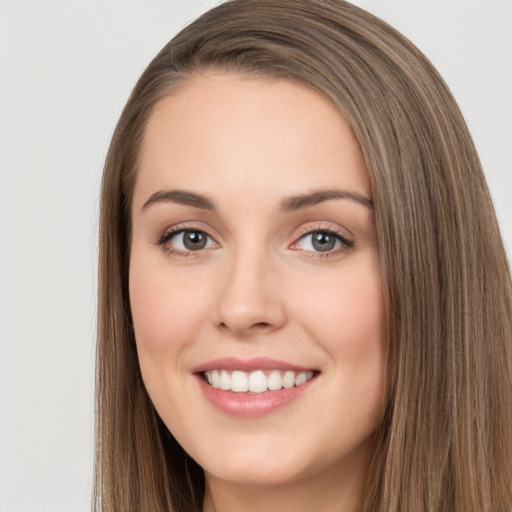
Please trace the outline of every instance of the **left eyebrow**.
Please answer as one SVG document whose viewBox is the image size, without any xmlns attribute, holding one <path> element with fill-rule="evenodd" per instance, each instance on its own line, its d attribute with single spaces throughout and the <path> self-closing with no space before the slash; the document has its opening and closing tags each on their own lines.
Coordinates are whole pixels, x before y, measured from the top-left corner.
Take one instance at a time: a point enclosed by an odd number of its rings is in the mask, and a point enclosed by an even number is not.
<svg viewBox="0 0 512 512">
<path fill-rule="evenodd" d="M 280 205 L 281 212 L 290 212 L 313 206 L 326 201 L 334 199 L 346 199 L 354 201 L 362 205 L 371 210 L 374 208 L 373 202 L 369 199 L 357 193 L 338 189 L 332 189 L 328 190 L 322 190 L 313 192 L 309 194 L 304 194 L 291 196 L 282 201 Z"/>
</svg>

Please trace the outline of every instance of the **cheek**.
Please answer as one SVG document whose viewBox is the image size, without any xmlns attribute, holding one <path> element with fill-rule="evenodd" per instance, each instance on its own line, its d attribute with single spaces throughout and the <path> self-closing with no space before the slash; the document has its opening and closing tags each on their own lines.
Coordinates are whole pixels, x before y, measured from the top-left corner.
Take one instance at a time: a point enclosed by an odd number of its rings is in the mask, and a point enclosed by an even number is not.
<svg viewBox="0 0 512 512">
<path fill-rule="evenodd" d="M 380 362 L 385 347 L 386 323 L 383 294 L 378 260 L 373 257 L 350 268 L 325 282 L 322 286 L 309 286 L 309 294 L 303 294 L 300 317 L 311 334 L 333 358 L 341 361 L 354 362 L 359 358 L 370 363 L 376 356 Z"/>
<path fill-rule="evenodd" d="M 168 420 L 175 421 L 190 405 L 183 387 L 183 376 L 188 374 L 184 362 L 187 352 L 199 338 L 200 318 L 205 312 L 205 294 L 189 279 L 169 270 L 169 266 L 161 262 L 162 258 L 154 258 L 148 253 L 132 251 L 129 286 L 130 302 L 139 363 L 144 383 L 154 405 L 162 418 L 169 428 L 174 424 Z"/>
<path fill-rule="evenodd" d="M 194 340 L 194 330 L 199 324 L 200 312 L 204 310 L 203 302 L 205 297 L 200 288 L 184 276 L 174 273 L 170 273 L 168 268 L 162 268 L 160 261 L 139 263 L 137 254 L 133 254 L 130 270 L 130 302 L 137 342 L 141 345 L 155 351 L 171 350 L 178 345 Z"/>
<path fill-rule="evenodd" d="M 186 373 L 184 357 L 200 335 L 201 319 L 205 313 L 205 293 L 194 281 L 179 273 L 169 271 L 169 266 L 161 262 L 162 258 L 152 258 L 147 253 L 139 256 L 134 250 L 131 261 L 129 288 L 130 300 L 138 357 L 143 379 L 149 393 L 158 409 L 161 396 L 169 386 L 173 388 L 182 384 L 179 377 Z"/>
<path fill-rule="evenodd" d="M 374 430 L 381 418 L 385 387 L 386 341 L 386 319 L 379 263 L 375 256 L 366 260 L 362 260 L 356 265 L 346 267 L 347 272 L 340 272 L 338 278 L 331 277 L 331 281 L 323 286 L 309 287 L 314 291 L 307 303 L 303 302 L 300 316 L 303 326 L 323 349 L 330 359 L 329 368 L 326 374 L 326 388 L 334 403 L 339 404 L 333 409 L 331 429 L 336 430 L 343 424 L 345 438 L 350 438 L 368 434 Z M 347 417 L 351 418 L 349 424 L 345 422 Z"/>
</svg>

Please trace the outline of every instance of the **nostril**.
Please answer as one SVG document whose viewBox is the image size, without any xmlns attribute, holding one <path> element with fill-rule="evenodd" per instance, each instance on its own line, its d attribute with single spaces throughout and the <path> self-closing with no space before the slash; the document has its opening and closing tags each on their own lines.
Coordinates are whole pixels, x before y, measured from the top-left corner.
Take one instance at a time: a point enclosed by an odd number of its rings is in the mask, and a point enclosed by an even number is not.
<svg viewBox="0 0 512 512">
<path fill-rule="evenodd" d="M 246 328 L 240 329 L 241 330 L 252 330 L 257 329 L 255 330 L 264 329 L 268 329 L 272 324 L 268 322 L 256 322 Z M 226 322 L 222 322 L 218 325 L 222 329 L 224 329 L 233 330 L 231 329 L 238 330 Z"/>
<path fill-rule="evenodd" d="M 253 325 L 253 327 L 260 328 L 266 328 L 270 326 L 270 324 L 266 322 L 258 322 Z"/>
<path fill-rule="evenodd" d="M 271 325 L 267 322 L 257 322 L 250 327 L 268 327 Z M 225 327 L 229 328 L 229 326 L 225 323 L 227 322 L 222 322 L 218 325 L 220 325 L 220 327 Z"/>
</svg>

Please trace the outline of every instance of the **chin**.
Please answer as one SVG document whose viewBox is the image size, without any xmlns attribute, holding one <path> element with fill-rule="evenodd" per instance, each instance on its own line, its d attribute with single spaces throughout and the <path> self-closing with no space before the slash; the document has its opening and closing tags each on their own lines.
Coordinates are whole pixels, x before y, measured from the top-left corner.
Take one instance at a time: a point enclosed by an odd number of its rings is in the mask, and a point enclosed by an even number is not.
<svg viewBox="0 0 512 512">
<path fill-rule="evenodd" d="M 208 447 L 197 447 L 189 453 L 204 470 L 207 475 L 216 479 L 243 485 L 253 485 L 258 486 L 277 485 L 298 480 L 308 472 L 311 457 L 305 453 L 301 454 L 286 445 L 281 436 L 276 436 L 276 439 L 268 439 L 256 438 L 252 440 L 244 436 L 237 439 L 235 435 L 230 439 L 211 443 Z"/>
<path fill-rule="evenodd" d="M 204 467 L 205 473 L 211 478 L 226 481 L 237 485 L 248 486 L 280 486 L 296 482 L 307 476 L 307 472 L 303 471 L 296 467 L 291 467 L 278 461 L 249 461 L 242 458 L 235 461 L 225 460 L 219 464 L 215 463 Z"/>
</svg>

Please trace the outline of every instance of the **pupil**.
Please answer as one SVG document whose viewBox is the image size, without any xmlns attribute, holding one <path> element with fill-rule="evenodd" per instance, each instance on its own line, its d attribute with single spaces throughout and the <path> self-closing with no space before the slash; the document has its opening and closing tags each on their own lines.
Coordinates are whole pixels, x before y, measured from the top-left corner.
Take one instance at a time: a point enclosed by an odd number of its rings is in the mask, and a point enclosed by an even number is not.
<svg viewBox="0 0 512 512">
<path fill-rule="evenodd" d="M 312 242 L 313 246 L 317 251 L 324 252 L 331 250 L 335 247 L 336 238 L 328 233 L 321 232 L 313 234 Z"/>
<path fill-rule="evenodd" d="M 185 232 L 183 242 L 185 247 L 189 250 L 199 250 L 204 248 L 206 244 L 206 237 L 204 233 L 198 232 Z"/>
</svg>

